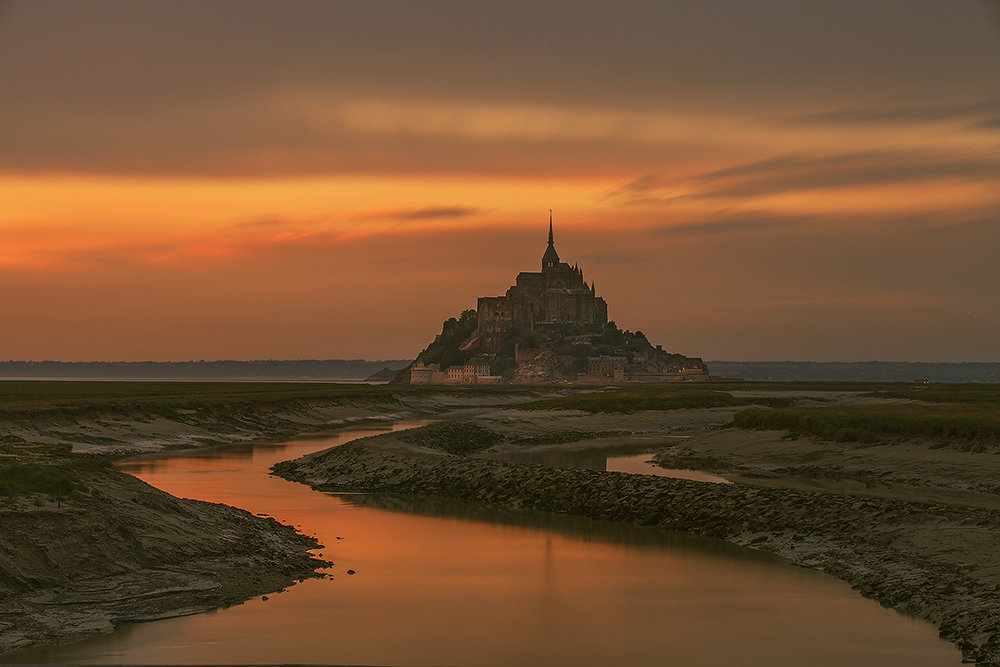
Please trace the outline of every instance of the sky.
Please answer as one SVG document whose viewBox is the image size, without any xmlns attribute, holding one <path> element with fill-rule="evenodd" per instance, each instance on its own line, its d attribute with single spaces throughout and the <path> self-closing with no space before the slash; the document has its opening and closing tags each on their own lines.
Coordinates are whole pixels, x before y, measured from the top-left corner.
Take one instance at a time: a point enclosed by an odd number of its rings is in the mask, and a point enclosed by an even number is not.
<svg viewBox="0 0 1000 667">
<path fill-rule="evenodd" d="M 564 262 L 577 263 L 607 301 L 611 319 L 673 352 L 715 360 L 1000 362 L 1000 2 L 983 0 L 787 0 L 450 2 L 297 0 L 0 0 L 0 359 L 83 361 L 346 358 L 412 358 L 439 333 L 442 321 L 506 291 L 519 271 L 539 271 L 552 208 L 557 249 Z"/>
</svg>

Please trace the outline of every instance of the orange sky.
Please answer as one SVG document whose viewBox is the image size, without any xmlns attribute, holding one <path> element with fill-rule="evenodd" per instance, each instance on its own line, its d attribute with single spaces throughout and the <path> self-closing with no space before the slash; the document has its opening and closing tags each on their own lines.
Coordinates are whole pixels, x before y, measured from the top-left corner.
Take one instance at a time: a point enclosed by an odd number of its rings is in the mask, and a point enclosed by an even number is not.
<svg viewBox="0 0 1000 667">
<path fill-rule="evenodd" d="M 0 3 L 0 292 L 7 317 L 0 338 L 0 359 L 77 360 L 412 358 L 438 333 L 442 320 L 506 290 L 519 270 L 537 270 L 544 247 L 548 209 L 555 209 L 556 248 L 565 262 L 578 262 L 608 302 L 611 318 L 673 351 L 713 360 L 810 360 L 1000 361 L 1000 89 L 1000 13 L 987 2 L 790 2 L 626 3 L 347 3 L 283 2 L 143 3 L 42 1 Z"/>
</svg>

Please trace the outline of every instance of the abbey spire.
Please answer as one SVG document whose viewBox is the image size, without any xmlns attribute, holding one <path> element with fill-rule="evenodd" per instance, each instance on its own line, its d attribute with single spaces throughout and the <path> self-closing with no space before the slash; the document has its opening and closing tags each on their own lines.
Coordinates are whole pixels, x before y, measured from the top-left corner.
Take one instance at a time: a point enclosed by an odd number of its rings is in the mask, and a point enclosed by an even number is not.
<svg viewBox="0 0 1000 667">
<path fill-rule="evenodd" d="M 578 264 L 562 263 L 554 246 L 553 216 L 550 209 L 548 243 L 542 259 L 542 272 L 518 272 L 514 285 L 509 288 L 504 296 L 479 298 L 477 312 L 478 321 L 477 334 L 481 349 L 488 354 L 497 354 L 522 332 L 539 330 L 538 328 L 562 323 L 584 325 L 608 323 L 607 303 L 597 295 L 595 286 L 584 281 L 583 273 Z"/>
<path fill-rule="evenodd" d="M 548 245 L 542 259 L 542 272 L 545 273 L 557 270 L 560 262 L 559 256 L 554 247 L 553 229 L 552 220 L 552 212 L 550 208 L 550 226 L 548 238 Z"/>
</svg>

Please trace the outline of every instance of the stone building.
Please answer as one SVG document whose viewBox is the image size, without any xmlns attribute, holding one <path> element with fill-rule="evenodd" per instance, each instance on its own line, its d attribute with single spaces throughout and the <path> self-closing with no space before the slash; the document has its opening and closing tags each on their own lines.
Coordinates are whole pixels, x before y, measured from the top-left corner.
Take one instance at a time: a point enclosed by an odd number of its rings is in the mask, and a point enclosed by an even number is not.
<svg viewBox="0 0 1000 667">
<path fill-rule="evenodd" d="M 479 298 L 477 310 L 478 322 L 478 340 L 484 352 L 493 353 L 500 351 L 504 334 L 512 328 L 529 331 L 542 323 L 572 323 L 577 324 L 606 323 L 608 319 L 607 305 L 604 299 L 597 296 L 594 284 L 588 286 L 579 267 L 561 261 L 554 245 L 551 215 L 547 249 L 541 258 L 541 272 L 522 272 L 518 274 L 515 284 L 508 289 L 505 296 Z"/>
<path fill-rule="evenodd" d="M 588 362 L 587 371 L 588 375 L 594 375 L 613 379 L 620 381 L 624 379 L 624 374 L 628 367 L 629 361 L 626 357 L 612 356 L 601 356 L 597 357 L 589 357 Z"/>
<path fill-rule="evenodd" d="M 490 366 L 489 361 L 482 357 L 474 357 L 461 366 L 453 366 L 442 370 L 439 364 L 424 364 L 418 361 L 413 364 L 410 371 L 410 384 L 496 384 L 500 382 L 500 376 L 490 376 Z"/>
</svg>

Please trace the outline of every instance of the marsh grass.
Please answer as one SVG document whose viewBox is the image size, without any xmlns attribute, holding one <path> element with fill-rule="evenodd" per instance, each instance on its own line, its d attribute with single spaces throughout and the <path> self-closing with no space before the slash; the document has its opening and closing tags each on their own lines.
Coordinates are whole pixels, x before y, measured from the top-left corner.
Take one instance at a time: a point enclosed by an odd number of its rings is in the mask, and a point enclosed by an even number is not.
<svg viewBox="0 0 1000 667">
<path fill-rule="evenodd" d="M 875 397 L 915 400 L 932 403 L 967 403 L 1000 404 L 1000 385 L 994 384 L 966 384 L 946 384 L 916 385 L 906 386 L 873 392 Z"/>
<path fill-rule="evenodd" d="M 30 442 L 21 437 L 12 435 L 1 435 L 0 440 L 0 497 L 46 494 L 61 499 L 69 498 L 80 499 L 90 490 L 79 480 L 78 473 L 92 472 L 105 473 L 112 469 L 112 458 L 106 455 L 77 454 L 72 451 L 72 445 L 67 443 L 48 443 Z M 41 500 L 35 497 L 36 505 Z"/>
<path fill-rule="evenodd" d="M 328 400 L 346 403 L 352 401 L 378 401 L 386 403 L 398 403 L 397 397 L 461 393 L 466 396 L 487 400 L 492 396 L 537 396 L 538 387 L 485 385 L 477 386 L 380 385 L 290 382 L 179 382 L 0 380 L 0 411 L 29 412 L 33 410 L 97 408 L 131 414 L 141 411 L 153 416 L 176 418 L 178 410 L 226 409 L 235 405 L 279 403 L 298 400 Z"/>
<path fill-rule="evenodd" d="M 750 429 L 785 430 L 795 433 L 806 433 L 828 440 L 847 442 L 876 442 L 888 437 L 929 438 L 937 440 L 953 439 L 969 442 L 995 442 L 1000 440 L 1000 405 L 987 403 L 953 403 L 944 405 L 907 404 L 784 408 L 771 410 L 753 409 L 744 410 L 736 414 L 734 420 L 738 427 Z"/>
<path fill-rule="evenodd" d="M 32 464 L 17 464 L 0 466 L 0 496 L 15 496 L 41 493 L 59 497 L 67 497 L 75 491 L 80 490 L 82 486 L 71 473 L 52 466 Z"/>
<path fill-rule="evenodd" d="M 199 404 L 211 404 L 242 400 L 264 401 L 303 398 L 384 398 L 392 396 L 392 392 L 384 386 L 356 384 L 259 382 L 162 382 L 10 380 L 0 382 L 0 404 L 49 403 L 98 403 L 105 405 L 126 407 L 138 403 L 156 409 L 176 408 L 186 403 Z"/>
<path fill-rule="evenodd" d="M 578 410 L 591 413 L 622 413 L 657 410 L 698 409 L 741 406 L 751 403 L 748 399 L 737 398 L 726 392 L 707 390 L 690 390 L 656 387 L 649 387 L 605 392 L 574 395 L 534 401 L 520 405 L 518 409 L 531 410 Z"/>
<path fill-rule="evenodd" d="M 401 432 L 397 437 L 404 441 L 457 455 L 465 455 L 486 449 L 503 442 L 504 438 L 500 435 L 475 423 L 467 422 L 443 422 Z"/>
</svg>

